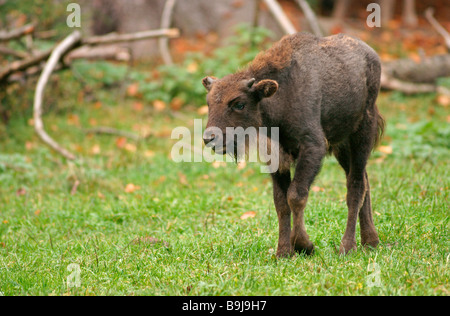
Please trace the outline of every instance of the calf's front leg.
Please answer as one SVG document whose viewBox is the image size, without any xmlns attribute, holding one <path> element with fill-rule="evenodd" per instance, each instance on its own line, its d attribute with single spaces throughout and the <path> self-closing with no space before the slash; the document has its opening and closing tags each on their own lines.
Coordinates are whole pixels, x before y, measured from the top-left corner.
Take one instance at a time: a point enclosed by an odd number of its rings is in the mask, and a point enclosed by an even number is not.
<svg viewBox="0 0 450 316">
<path fill-rule="evenodd" d="M 277 257 L 284 257 L 292 255 L 293 251 L 291 247 L 290 239 L 291 229 L 291 210 L 288 204 L 287 199 L 287 192 L 291 182 L 290 174 L 289 170 L 280 172 L 280 171 L 272 173 L 274 202 L 276 209 L 278 218 L 279 228 L 279 235 L 277 253 Z"/>
<path fill-rule="evenodd" d="M 287 200 L 293 215 L 293 228 L 291 234 L 291 245 L 295 251 L 301 253 L 312 254 L 314 250 L 314 245 L 310 240 L 305 228 L 304 221 L 304 211 L 307 201 L 310 187 L 316 176 L 320 170 L 322 160 L 326 153 L 326 146 L 323 140 L 325 138 L 303 144 L 300 149 L 300 155 L 297 163 L 294 177 L 288 191 Z"/>
</svg>

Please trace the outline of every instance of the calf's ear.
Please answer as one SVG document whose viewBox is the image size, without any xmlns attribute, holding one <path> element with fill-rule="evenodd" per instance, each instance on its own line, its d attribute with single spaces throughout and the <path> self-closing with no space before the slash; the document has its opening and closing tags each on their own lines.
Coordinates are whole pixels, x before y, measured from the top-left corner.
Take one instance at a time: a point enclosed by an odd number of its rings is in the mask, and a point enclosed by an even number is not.
<svg viewBox="0 0 450 316">
<path fill-rule="evenodd" d="M 253 86 L 253 90 L 258 93 L 261 98 L 267 98 L 272 96 L 278 89 L 278 84 L 277 82 L 273 80 L 265 79 L 266 80 L 262 80 L 255 85 Z"/>
<path fill-rule="evenodd" d="M 208 92 L 211 90 L 212 84 L 218 79 L 215 77 L 209 76 L 202 78 L 202 83 Z"/>
</svg>

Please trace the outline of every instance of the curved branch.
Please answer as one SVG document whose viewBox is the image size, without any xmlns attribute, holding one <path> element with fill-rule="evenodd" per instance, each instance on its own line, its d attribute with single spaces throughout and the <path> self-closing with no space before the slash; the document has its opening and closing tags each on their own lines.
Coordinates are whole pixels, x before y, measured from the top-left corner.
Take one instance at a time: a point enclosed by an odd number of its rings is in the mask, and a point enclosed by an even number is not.
<svg viewBox="0 0 450 316">
<path fill-rule="evenodd" d="M 80 44 L 81 40 L 81 34 L 79 31 L 75 31 L 67 37 L 59 44 L 56 47 L 52 52 L 42 72 L 37 84 L 35 92 L 33 114 L 34 112 L 34 127 L 36 132 L 43 142 L 68 159 L 73 160 L 77 158 L 74 155 L 62 147 L 45 132 L 43 122 L 41 117 L 42 115 L 42 106 L 45 87 L 53 71 L 64 54 L 75 46 Z"/>
<path fill-rule="evenodd" d="M 426 18 L 433 27 L 444 39 L 448 50 L 450 50 L 450 35 L 443 26 L 440 25 L 438 21 L 434 18 L 433 13 L 434 13 L 434 9 L 430 7 L 431 8 L 426 9 L 425 12 L 425 16 Z"/>
</svg>

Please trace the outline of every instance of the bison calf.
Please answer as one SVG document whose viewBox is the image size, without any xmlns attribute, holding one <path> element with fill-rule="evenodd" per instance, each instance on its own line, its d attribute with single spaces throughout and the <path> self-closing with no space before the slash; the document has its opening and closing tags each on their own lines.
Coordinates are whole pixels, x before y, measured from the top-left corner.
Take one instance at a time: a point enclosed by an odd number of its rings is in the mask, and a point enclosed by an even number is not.
<svg viewBox="0 0 450 316">
<path fill-rule="evenodd" d="M 305 229 L 304 212 L 310 187 L 320 169 L 324 155 L 333 153 L 346 173 L 348 217 L 346 229 L 340 245 L 340 253 L 344 254 L 356 249 L 355 231 L 358 215 L 361 229 L 361 241 L 363 245 L 377 246 L 379 240 L 373 221 L 371 206 L 369 182 L 366 170 L 366 164 L 372 150 L 382 135 L 384 122 L 375 104 L 380 85 L 380 60 L 376 52 L 362 41 L 342 34 L 321 38 L 305 33 L 297 33 L 283 38 L 266 51 L 259 54 L 250 65 L 243 70 L 220 79 L 206 76 L 202 81 L 208 92 L 207 97 L 209 112 L 207 128 L 214 126 L 225 133 L 226 127 L 268 127 L 279 127 L 279 168 L 272 173 L 274 201 L 279 221 L 279 236 L 277 256 L 293 255 L 294 251 L 312 254 L 314 247 Z M 205 144 L 210 143 L 217 135 L 204 135 Z M 234 141 L 222 137 L 224 147 Z M 295 163 L 295 173 L 291 179 L 290 165 Z M 291 212 L 293 216 L 293 226 L 291 229 Z"/>
</svg>

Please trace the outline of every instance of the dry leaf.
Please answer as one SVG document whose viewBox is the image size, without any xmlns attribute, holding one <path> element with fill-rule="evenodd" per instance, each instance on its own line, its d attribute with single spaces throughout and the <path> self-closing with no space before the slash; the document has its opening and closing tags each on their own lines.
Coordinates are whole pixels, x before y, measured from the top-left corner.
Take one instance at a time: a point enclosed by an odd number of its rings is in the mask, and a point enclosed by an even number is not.
<svg viewBox="0 0 450 316">
<path fill-rule="evenodd" d="M 141 112 L 142 111 L 144 107 L 142 102 L 135 102 L 133 105 L 133 110 L 137 112 Z"/>
<path fill-rule="evenodd" d="M 124 148 L 127 142 L 126 143 L 126 138 L 124 137 L 119 137 L 117 138 L 116 139 L 116 146 L 119 148 Z"/>
<path fill-rule="evenodd" d="M 217 169 L 217 168 L 221 167 L 225 167 L 226 165 L 226 163 L 224 162 L 216 161 L 215 160 L 212 164 L 213 167 Z"/>
<path fill-rule="evenodd" d="M 209 110 L 207 105 L 203 105 L 205 106 L 201 106 L 197 111 L 198 114 L 201 115 L 207 115 Z"/>
<path fill-rule="evenodd" d="M 37 216 L 42 212 L 40 211 L 42 210 L 38 209 L 33 213 Z"/>
<path fill-rule="evenodd" d="M 35 147 L 34 143 L 28 141 L 25 143 L 25 147 L 27 151 L 31 150 Z"/>
<path fill-rule="evenodd" d="M 94 145 L 91 149 L 91 153 L 94 155 L 96 155 L 100 154 L 101 150 L 100 146 L 98 144 Z"/>
<path fill-rule="evenodd" d="M 94 107 L 96 109 L 100 109 L 102 107 L 102 103 L 100 101 L 96 101 L 98 102 L 95 102 Z"/>
<path fill-rule="evenodd" d="M 137 148 L 136 145 L 130 143 L 126 143 L 128 144 L 125 144 L 124 149 L 130 152 L 136 152 Z"/>
<path fill-rule="evenodd" d="M 155 152 L 150 150 L 146 150 L 144 153 L 144 156 L 150 158 L 154 156 L 155 156 Z"/>
<path fill-rule="evenodd" d="M 193 62 L 189 64 L 186 69 L 189 73 L 195 73 L 198 69 L 198 64 L 194 62 Z"/>
<path fill-rule="evenodd" d="M 379 146 L 378 149 L 380 152 L 387 154 L 391 154 L 393 151 L 391 146 Z"/>
<path fill-rule="evenodd" d="M 80 126 L 80 123 L 79 116 L 75 114 L 69 114 L 67 118 L 67 124 L 70 125 L 76 126 Z"/>
<path fill-rule="evenodd" d="M 16 196 L 22 196 L 26 194 L 26 189 L 22 188 L 19 188 L 16 192 Z"/>
<path fill-rule="evenodd" d="M 240 216 L 240 219 L 244 220 L 248 218 L 252 218 L 256 216 L 256 212 L 254 211 L 251 211 L 247 212 Z"/>
<path fill-rule="evenodd" d="M 134 193 L 132 192 L 136 191 L 140 189 L 140 186 L 135 185 L 131 183 L 130 183 L 128 184 L 127 184 L 124 191 L 127 193 Z"/>
<path fill-rule="evenodd" d="M 156 100 L 153 102 L 153 106 L 156 111 L 160 112 L 164 110 L 166 106 L 165 102 L 164 102 L 160 100 Z"/>
<path fill-rule="evenodd" d="M 446 95 L 439 95 L 437 98 L 437 103 L 442 106 L 446 107 L 450 105 L 450 96 Z"/>
<path fill-rule="evenodd" d="M 184 173 L 178 172 L 179 180 L 179 182 L 183 185 L 188 185 L 188 183 L 186 175 L 182 174 Z"/>
<path fill-rule="evenodd" d="M 325 190 L 325 189 L 318 186 L 314 186 L 310 189 L 314 192 L 324 192 Z"/>
<path fill-rule="evenodd" d="M 98 198 L 102 199 L 106 198 L 105 197 L 102 193 L 98 191 L 97 194 Z"/>
<path fill-rule="evenodd" d="M 174 98 L 173 98 L 170 104 L 170 108 L 174 111 L 179 111 L 182 107 L 184 102 L 183 101 L 181 98 L 176 97 Z"/>
<path fill-rule="evenodd" d="M 134 83 L 130 85 L 127 88 L 127 95 L 131 97 L 135 97 L 138 93 L 139 88 L 139 84 L 138 83 Z"/>
</svg>

